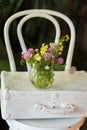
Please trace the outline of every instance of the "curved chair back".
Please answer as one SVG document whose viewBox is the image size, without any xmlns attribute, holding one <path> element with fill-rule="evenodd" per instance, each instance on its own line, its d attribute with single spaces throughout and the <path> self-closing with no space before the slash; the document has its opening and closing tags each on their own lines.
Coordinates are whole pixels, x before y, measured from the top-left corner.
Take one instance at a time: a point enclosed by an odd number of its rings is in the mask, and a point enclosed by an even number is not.
<svg viewBox="0 0 87 130">
<path fill-rule="evenodd" d="M 56 32 L 54 33 L 56 34 L 55 37 L 54 43 L 58 43 L 59 42 L 60 34 L 60 28 L 59 23 L 55 20 L 57 19 L 55 19 L 51 16 L 47 14 L 43 13 L 32 13 L 28 15 L 22 18 L 22 19 L 19 23 L 17 29 L 18 38 L 23 52 L 25 53 L 27 50 L 27 49 L 22 33 L 22 28 L 24 23 L 29 19 L 36 17 L 41 17 L 47 19 L 53 23 L 55 27 Z M 27 65 L 27 69 L 29 70 L 29 65 Z"/>
<path fill-rule="evenodd" d="M 6 21 L 4 29 L 4 37 L 7 50 L 9 60 L 11 71 L 16 71 L 16 66 L 14 58 L 11 47 L 9 36 L 9 29 L 10 25 L 12 22 L 14 20 L 19 17 L 24 16 L 26 17 L 23 18 L 19 25 L 18 29 L 19 31 L 18 30 L 18 35 L 20 43 L 22 50 L 22 51 L 26 51 L 27 48 L 26 48 L 23 38 L 21 31 L 22 26 L 24 22 L 30 18 L 35 17 L 42 17 L 47 19 L 51 21 L 54 25 L 56 29 L 56 34 L 54 42 L 58 42 L 58 40 L 60 36 L 60 28 L 58 23 L 57 22 L 52 16 L 55 16 L 60 18 L 64 20 L 68 25 L 70 29 L 71 36 L 70 37 L 70 43 L 67 55 L 66 61 L 66 65 L 65 70 L 69 70 L 71 67 L 72 60 L 74 48 L 75 40 L 75 30 L 74 26 L 72 22 L 68 17 L 61 13 L 54 11 L 50 10 L 38 9 L 35 9 L 31 10 L 27 10 L 19 12 L 13 15 Z M 28 15 L 26 16 L 24 15 Z"/>
</svg>

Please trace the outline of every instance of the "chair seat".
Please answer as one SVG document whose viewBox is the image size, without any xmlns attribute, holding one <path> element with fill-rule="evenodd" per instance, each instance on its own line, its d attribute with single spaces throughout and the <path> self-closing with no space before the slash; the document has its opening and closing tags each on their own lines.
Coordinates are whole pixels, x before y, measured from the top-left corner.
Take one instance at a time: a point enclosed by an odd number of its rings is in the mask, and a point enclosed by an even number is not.
<svg viewBox="0 0 87 130">
<path fill-rule="evenodd" d="M 60 118 L 62 119 L 58 118 L 60 119 L 41 119 L 35 120 L 37 119 L 33 120 L 21 120 L 23 119 L 19 120 L 7 120 L 7 122 L 10 128 L 10 130 L 79 130 L 80 126 L 84 123 L 85 119 L 86 118 Z"/>
</svg>

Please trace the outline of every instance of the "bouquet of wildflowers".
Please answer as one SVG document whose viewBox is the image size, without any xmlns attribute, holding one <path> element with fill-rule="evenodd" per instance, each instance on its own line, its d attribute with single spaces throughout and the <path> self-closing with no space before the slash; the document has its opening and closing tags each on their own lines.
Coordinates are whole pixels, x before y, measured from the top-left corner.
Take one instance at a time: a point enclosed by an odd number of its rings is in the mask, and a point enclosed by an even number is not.
<svg viewBox="0 0 87 130">
<path fill-rule="evenodd" d="M 33 67 L 33 76 L 32 83 L 33 81 L 36 85 L 37 86 L 41 86 L 42 89 L 44 87 L 44 83 L 46 83 L 45 86 L 48 84 L 53 82 L 54 78 L 53 79 L 54 73 L 53 71 L 56 67 L 56 70 L 61 71 L 59 70 L 64 70 L 65 67 L 64 60 L 61 56 L 62 53 L 64 48 L 64 43 L 68 41 L 69 40 L 69 36 L 67 35 L 65 35 L 65 36 L 61 38 L 58 44 L 56 43 L 50 43 L 49 45 L 44 43 L 42 45 L 40 49 L 37 49 L 29 48 L 27 52 L 22 54 L 21 64 L 22 63 L 24 63 L 26 61 L 29 65 Z M 41 76 L 42 74 L 42 78 Z"/>
<path fill-rule="evenodd" d="M 27 52 L 22 54 L 21 61 L 21 63 L 24 63 L 25 61 L 30 65 L 35 67 L 38 71 L 41 70 L 39 71 L 43 70 L 41 71 L 49 70 L 53 68 L 57 68 L 59 70 L 64 70 L 65 65 L 64 64 L 64 60 L 61 56 L 62 52 L 63 52 L 64 46 L 63 44 L 69 40 L 69 36 L 67 34 L 66 36 L 62 37 L 57 45 L 57 43 L 51 43 L 49 44 L 50 45 L 43 43 L 40 49 L 37 49 L 29 48 Z"/>
</svg>

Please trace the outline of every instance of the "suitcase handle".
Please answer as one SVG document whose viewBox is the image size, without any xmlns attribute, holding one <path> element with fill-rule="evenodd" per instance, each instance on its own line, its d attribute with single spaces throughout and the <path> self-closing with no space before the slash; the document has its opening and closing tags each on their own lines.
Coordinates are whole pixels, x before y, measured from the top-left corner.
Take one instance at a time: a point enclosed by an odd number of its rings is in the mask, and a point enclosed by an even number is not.
<svg viewBox="0 0 87 130">
<path fill-rule="evenodd" d="M 76 111 L 76 106 L 72 104 L 60 103 L 57 104 L 57 102 L 55 105 L 51 104 L 53 105 L 49 104 L 47 105 L 43 104 L 40 104 L 38 103 L 34 105 L 35 110 L 38 110 L 36 111 L 41 112 L 49 114 L 62 114 L 71 113 Z"/>
</svg>

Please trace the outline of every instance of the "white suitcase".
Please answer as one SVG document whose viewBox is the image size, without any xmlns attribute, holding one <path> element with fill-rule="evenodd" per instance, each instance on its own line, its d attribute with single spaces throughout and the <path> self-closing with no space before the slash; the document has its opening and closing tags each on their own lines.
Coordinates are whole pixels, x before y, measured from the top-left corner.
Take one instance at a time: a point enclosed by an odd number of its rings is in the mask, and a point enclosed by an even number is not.
<svg viewBox="0 0 87 130">
<path fill-rule="evenodd" d="M 29 80 L 29 73 L 27 72 L 7 72 L 3 71 L 1 74 L 1 104 L 2 118 L 5 119 L 28 119 L 50 118 L 78 117 L 87 117 L 87 106 L 86 108 L 87 100 L 87 73 L 83 71 L 78 71 L 73 74 L 71 74 L 68 72 L 55 72 L 55 80 L 51 88 L 47 89 L 38 89 L 33 86 Z"/>
</svg>

